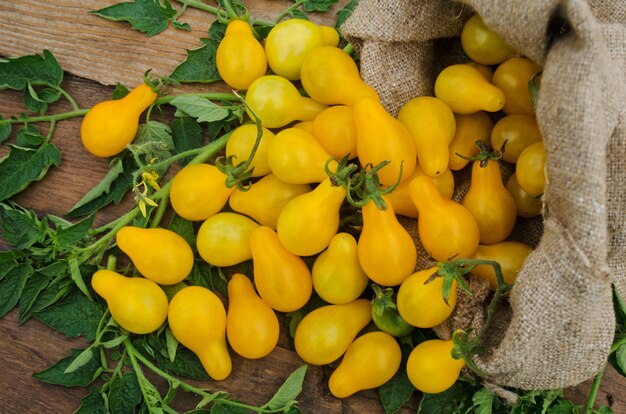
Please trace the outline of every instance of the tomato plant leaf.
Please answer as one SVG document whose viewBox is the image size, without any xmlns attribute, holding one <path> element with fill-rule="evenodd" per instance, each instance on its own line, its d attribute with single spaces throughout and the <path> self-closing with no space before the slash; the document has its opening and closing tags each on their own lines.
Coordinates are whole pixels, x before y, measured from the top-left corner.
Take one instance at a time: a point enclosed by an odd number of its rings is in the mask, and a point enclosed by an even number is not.
<svg viewBox="0 0 626 414">
<path fill-rule="evenodd" d="M 85 387 L 92 383 L 97 377 L 102 368 L 97 358 L 93 358 L 75 371 L 71 373 L 64 373 L 67 368 L 83 350 L 77 349 L 72 349 L 70 356 L 66 357 L 44 370 L 34 374 L 33 377 L 41 381 L 46 383 L 71 387 L 79 386 Z"/>
<path fill-rule="evenodd" d="M 170 76 L 170 78 L 181 83 L 210 83 L 222 80 L 217 70 L 215 59 L 216 50 L 219 42 L 208 38 L 200 38 L 204 45 L 197 49 L 187 50 L 187 55 L 186 59 L 177 65 Z"/>
<path fill-rule="evenodd" d="M 468 383 L 461 381 L 457 381 L 450 389 L 438 394 L 432 394 L 424 393 L 420 401 L 417 414 L 440 414 L 463 413 L 472 406 L 473 387 Z"/>
<path fill-rule="evenodd" d="M 118 100 L 126 96 L 130 92 L 128 88 L 126 86 L 119 82 L 117 82 L 114 90 L 112 93 L 111 99 L 114 100 Z"/>
<path fill-rule="evenodd" d="M 196 251 L 196 238 L 193 223 L 181 217 L 176 214 L 174 214 L 168 228 L 176 233 L 185 239 L 192 249 L 194 251 Z"/>
<path fill-rule="evenodd" d="M 400 409 L 410 398 L 414 390 L 414 388 L 409 379 L 406 372 L 406 361 L 408 358 L 408 351 L 407 347 L 403 347 L 403 361 L 400 368 L 392 378 L 392 379 L 378 388 L 380 399 L 386 413 L 391 414 Z"/>
<path fill-rule="evenodd" d="M 110 413 L 113 414 L 131 414 L 135 413 L 135 407 L 141 400 L 141 392 L 137 378 L 137 375 L 133 372 L 126 372 L 122 377 L 118 377 L 113 380 L 111 384 L 108 396 Z"/>
<path fill-rule="evenodd" d="M 150 37 L 160 33 L 167 29 L 169 22 L 176 16 L 176 10 L 173 8 L 168 0 L 133 0 L 135 1 L 119 3 L 99 10 L 92 11 L 92 13 L 111 21 L 124 21 L 130 23 L 132 28 L 140 31 Z"/>
<path fill-rule="evenodd" d="M 31 315 L 30 311 L 40 293 L 47 287 L 50 282 L 50 278 L 46 275 L 36 270 L 30 278 L 23 291 L 18 304 L 20 312 L 19 317 L 19 323 L 21 324 L 25 322 Z"/>
<path fill-rule="evenodd" d="M 67 297 L 62 301 L 48 308 L 44 311 L 38 311 L 34 315 L 39 319 L 52 328 L 70 337 L 85 336 L 87 341 L 94 341 L 99 323 L 105 310 L 95 302 L 91 301 L 81 294 L 75 294 Z"/>
<path fill-rule="evenodd" d="M 35 91 L 32 87 L 29 82 L 26 89 L 24 89 L 23 97 L 24 103 L 27 109 L 32 112 L 37 112 L 43 114 L 47 109 L 48 105 L 44 102 L 39 99 Z"/>
<path fill-rule="evenodd" d="M 187 348 L 179 347 L 176 353 L 174 362 L 170 362 L 169 357 L 159 352 L 155 352 L 155 357 L 159 367 L 167 372 L 197 380 L 204 380 L 211 379 L 203 368 L 197 356 Z"/>
<path fill-rule="evenodd" d="M 615 357 L 615 361 L 621 372 L 626 372 L 626 344 L 622 344 L 622 345 L 618 347 L 614 353 Z"/>
<path fill-rule="evenodd" d="M 63 79 L 63 71 L 52 53 L 48 50 L 43 50 L 43 57 L 37 54 L 8 59 L 0 61 L 0 89 L 26 90 L 29 84 L 34 85 L 46 85 L 59 87 Z"/>
<path fill-rule="evenodd" d="M 0 229 L 2 238 L 18 250 L 28 249 L 34 244 L 43 239 L 43 231 L 47 226 L 44 222 L 39 220 L 33 211 L 13 208 L 5 204 L 0 204 Z"/>
<path fill-rule="evenodd" d="M 170 103 L 177 108 L 175 116 L 182 116 L 186 115 L 197 118 L 198 122 L 213 122 L 222 120 L 229 116 L 229 110 L 207 99 L 196 96 L 178 96 L 171 101 Z"/>
<path fill-rule="evenodd" d="M 62 249 L 68 249 L 78 242 L 86 236 L 94 221 L 95 217 L 95 212 L 84 219 L 70 226 L 58 228 L 56 232 L 56 244 Z"/>
<path fill-rule="evenodd" d="M 8 139 L 11 134 L 12 130 L 12 124 L 2 121 L 6 119 L 1 115 L 0 116 L 0 143 Z"/>
<path fill-rule="evenodd" d="M 88 347 L 79 354 L 74 359 L 66 368 L 64 371 L 64 374 L 69 374 L 77 370 L 88 363 L 93 359 L 94 355 L 93 349 L 90 347 Z"/>
<path fill-rule="evenodd" d="M 474 412 L 478 414 L 491 414 L 493 405 L 495 400 L 498 400 L 494 394 L 487 388 L 483 387 L 474 394 L 472 398 Z"/>
<path fill-rule="evenodd" d="M 4 277 L 4 278 L 0 284 L 0 319 L 17 304 L 21 296 L 27 281 L 30 278 L 34 271 L 32 265 L 28 262 L 13 267 Z"/>
<path fill-rule="evenodd" d="M 173 20 L 172 22 L 172 26 L 178 29 L 184 30 L 187 31 L 191 31 L 191 27 L 188 23 L 184 22 L 180 22 L 179 20 Z"/>
<path fill-rule="evenodd" d="M 73 414 L 107 414 L 106 404 L 104 399 L 101 393 L 101 389 L 97 387 L 92 387 L 89 394 L 81 399 L 81 404 L 77 411 Z"/>
<path fill-rule="evenodd" d="M 217 402 L 210 410 L 210 414 L 248 414 L 250 411 L 244 408 L 228 405 L 224 403 Z"/>
<path fill-rule="evenodd" d="M 336 17 L 335 27 L 338 31 L 343 24 L 351 15 L 358 4 L 358 0 L 350 0 L 350 2 L 337 12 Z"/>
<path fill-rule="evenodd" d="M 290 405 L 295 402 L 296 399 L 302 391 L 303 384 L 308 365 L 302 365 L 290 374 L 283 384 L 279 388 L 272 398 L 263 407 L 272 410 L 279 410 Z"/>
<path fill-rule="evenodd" d="M 174 363 L 176 358 L 179 342 L 175 337 L 170 328 L 165 329 L 166 346 L 168 357 L 170 362 Z"/>
<path fill-rule="evenodd" d="M 304 0 L 303 5 L 305 12 L 325 12 L 329 10 L 332 6 L 339 2 L 337 0 Z"/>
<path fill-rule="evenodd" d="M 33 148 L 37 147 L 43 143 L 45 139 L 41 134 L 39 130 L 36 125 L 32 124 L 28 124 L 26 127 L 18 131 L 16 135 L 16 142 L 17 146 L 22 147 Z"/>
<path fill-rule="evenodd" d="M 175 149 L 176 153 L 180 153 L 201 147 L 203 143 L 203 132 L 201 126 L 192 118 L 188 116 L 174 118 L 170 124 Z M 179 163 L 184 166 L 193 158 L 190 156 L 179 160 Z"/>
<path fill-rule="evenodd" d="M 61 155 L 57 148 L 52 144 L 46 143 L 35 150 L 9 145 L 11 149 L 8 155 L 0 161 L 0 201 L 4 200 L 22 191 L 32 182 L 41 180 L 46 174 L 48 170 L 51 166 L 59 166 L 61 161 Z"/>
<path fill-rule="evenodd" d="M 135 152 L 139 155 L 144 156 L 147 161 L 153 158 L 164 159 L 168 158 L 174 150 L 174 146 L 171 134 L 171 130 L 169 126 L 163 123 L 155 121 L 150 121 L 139 126 L 137 136 L 132 144 L 135 148 Z M 158 171 L 161 175 L 165 171 Z"/>
</svg>

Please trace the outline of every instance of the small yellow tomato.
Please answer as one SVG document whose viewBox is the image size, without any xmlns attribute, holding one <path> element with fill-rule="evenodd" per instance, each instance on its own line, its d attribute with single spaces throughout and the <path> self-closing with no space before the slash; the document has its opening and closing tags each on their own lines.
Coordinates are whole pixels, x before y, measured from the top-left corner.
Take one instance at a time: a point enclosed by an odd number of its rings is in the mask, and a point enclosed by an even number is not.
<svg viewBox="0 0 626 414">
<path fill-rule="evenodd" d="M 541 214 L 543 207 L 542 196 L 532 196 L 522 189 L 519 184 L 515 173 L 513 173 L 506 184 L 506 188 L 513 198 L 516 205 L 517 215 L 520 217 L 527 218 L 539 216 Z"/>
<path fill-rule="evenodd" d="M 224 37 L 218 46 L 216 52 L 216 64 L 218 72 L 224 81 L 232 88 L 244 90 L 248 89 L 252 82 L 265 74 L 267 70 L 267 60 L 263 47 L 255 37 L 249 24 L 242 20 L 232 20 L 227 26 Z"/>
<path fill-rule="evenodd" d="M 510 285 L 514 284 L 518 273 L 521 269 L 526 258 L 533 250 L 530 246 L 520 242 L 510 241 L 506 241 L 490 245 L 479 245 L 473 259 L 497 261 L 501 267 L 504 282 Z M 497 282 L 495 271 L 491 265 L 477 265 L 470 273 L 479 276 L 488 281 L 492 289 L 496 290 Z"/>
<path fill-rule="evenodd" d="M 233 156 L 235 165 L 246 161 L 249 157 L 254 146 L 257 137 L 258 131 L 255 124 L 247 124 L 236 128 L 228 139 L 225 151 L 227 157 Z M 254 156 L 250 163 L 249 170 L 253 168 L 252 177 L 261 177 L 271 172 L 269 165 L 267 156 L 269 143 L 274 136 L 274 134 L 266 128 L 262 128 L 262 135 Z"/>
<path fill-rule="evenodd" d="M 535 117 L 523 114 L 508 115 L 500 119 L 494 126 L 491 133 L 491 146 L 496 150 L 501 150 L 504 148 L 502 159 L 510 163 L 516 163 L 520 154 L 525 148 L 534 143 L 542 141 L 542 136 L 537 124 Z"/>
<path fill-rule="evenodd" d="M 252 253 L 250 247 L 250 235 L 252 231 L 260 226 L 260 225 L 244 215 L 230 212 L 220 212 L 210 217 L 203 223 L 198 231 L 196 242 L 198 252 L 203 259 L 209 264 L 222 267 L 227 266 L 232 266 L 243 262 L 252 258 Z"/>
<path fill-rule="evenodd" d="M 528 194 L 535 196 L 543 193 L 546 180 L 545 170 L 546 156 L 545 147 L 543 142 L 538 142 L 528 146 L 521 152 L 516 165 L 516 176 L 520 187 Z"/>
<path fill-rule="evenodd" d="M 465 363 L 463 359 L 455 359 L 452 355 L 453 345 L 452 341 L 445 341 L 437 339 L 431 339 L 423 342 L 417 345 L 410 354 L 407 363 L 407 373 L 410 381 L 415 388 L 424 393 L 433 394 L 440 393 L 447 390 L 456 382 Z"/>
<path fill-rule="evenodd" d="M 535 111 L 532 103 L 528 86 L 530 79 L 536 74 L 541 71 L 541 67 L 528 58 L 514 57 L 500 64 L 495 71 L 493 76 L 492 83 L 502 91 L 506 97 L 506 102 L 502 110 L 508 114 L 520 114 L 533 115 Z"/>
<path fill-rule="evenodd" d="M 464 25 L 461 34 L 461 43 L 464 51 L 472 60 L 485 65 L 493 65 L 501 63 L 515 54 L 515 52 L 502 37 L 485 25 L 482 19 L 478 14 L 474 14 Z"/>
</svg>

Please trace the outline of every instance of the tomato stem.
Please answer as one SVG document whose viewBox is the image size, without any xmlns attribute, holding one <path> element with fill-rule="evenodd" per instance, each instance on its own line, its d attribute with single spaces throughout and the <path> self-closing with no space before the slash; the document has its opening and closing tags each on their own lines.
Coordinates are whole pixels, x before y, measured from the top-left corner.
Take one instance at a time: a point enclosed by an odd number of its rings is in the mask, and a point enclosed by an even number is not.
<svg viewBox="0 0 626 414">
<path fill-rule="evenodd" d="M 57 114 L 28 117 L 11 118 L 5 119 L 0 120 L 0 125 L 9 124 L 23 123 L 48 122 L 57 121 L 77 117 L 84 116 L 90 109 L 78 109 L 71 111 Z"/>
<path fill-rule="evenodd" d="M 594 411 L 593 409 L 602 378 L 606 369 L 607 364 L 606 361 L 600 370 L 594 378 L 588 399 L 585 412 L 588 413 L 593 413 Z"/>
<path fill-rule="evenodd" d="M 285 9 L 284 11 L 277 15 L 273 22 L 275 25 L 279 22 L 285 17 L 290 14 L 294 10 L 298 8 L 303 4 L 305 0 L 297 0 L 294 4 Z"/>
</svg>

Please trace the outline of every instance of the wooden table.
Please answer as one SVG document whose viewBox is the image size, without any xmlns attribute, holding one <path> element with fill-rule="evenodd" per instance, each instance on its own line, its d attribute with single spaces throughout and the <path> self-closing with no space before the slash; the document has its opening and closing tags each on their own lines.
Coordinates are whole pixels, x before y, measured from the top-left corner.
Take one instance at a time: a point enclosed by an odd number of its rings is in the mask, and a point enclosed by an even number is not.
<svg viewBox="0 0 626 414">
<path fill-rule="evenodd" d="M 158 75 L 168 75 L 185 57 L 185 50 L 201 47 L 199 39 L 206 36 L 213 17 L 205 12 L 189 9 L 182 20 L 191 24 L 192 32 L 171 29 L 151 38 L 131 29 L 127 24 L 109 22 L 87 12 L 119 2 L 115 0 L 56 0 L 49 2 L 34 0 L 0 0 L 0 56 L 19 56 L 41 52 L 44 48 L 52 51 L 66 72 L 64 86 L 84 109 L 109 98 L 114 84 L 120 82 L 130 87 L 140 84 L 145 69 L 153 68 Z M 32 378 L 32 374 L 43 369 L 67 355 L 70 349 L 84 346 L 82 339 L 67 339 L 33 318 L 20 327 L 17 323 L 17 312 L 11 312 L 0 322 L 0 411 L 10 413 L 71 413 L 78 407 L 87 390 L 47 385 Z M 61 166 L 50 171 L 44 181 L 34 184 L 14 198 L 16 202 L 41 214 L 48 213 L 62 216 L 105 175 L 108 169 L 107 160 L 93 157 L 80 145 L 80 118 L 59 122 L 53 141 L 61 151 L 63 159 Z M 261 404 L 270 397 L 287 375 L 302 363 L 283 338 L 282 345 L 261 361 L 249 361 L 234 357 L 233 375 L 221 383 L 202 384 L 216 390 L 226 390 L 235 398 L 251 404 Z M 307 375 L 304 391 L 299 399 L 304 412 L 343 413 L 383 413 L 376 391 L 363 392 L 344 400 L 333 398 L 326 387 L 323 368 L 311 367 Z M 608 404 L 608 398 L 613 399 L 615 413 L 626 412 L 625 379 L 609 368 L 597 400 L 599 404 Z M 287 0 L 247 0 L 252 16 L 269 20 L 292 3 Z M 17 114 L 24 110 L 20 93 L 0 90 L 0 113 L 6 116 Z M 101 211 L 96 218 L 96 224 L 107 223 L 132 207 L 132 198 L 126 197 L 119 206 L 111 206 Z M 589 382 L 567 391 L 569 396 L 580 403 L 584 402 L 590 386 Z M 313 16 L 315 22 L 334 25 L 334 12 Z M 226 90 L 223 84 L 196 86 L 195 90 L 212 91 Z M 417 405 L 416 395 L 401 412 L 414 412 Z M 70 106 L 60 102 L 50 109 L 56 112 L 69 111 Z M 340 5 L 346 4 L 348 0 L 341 0 Z"/>
</svg>

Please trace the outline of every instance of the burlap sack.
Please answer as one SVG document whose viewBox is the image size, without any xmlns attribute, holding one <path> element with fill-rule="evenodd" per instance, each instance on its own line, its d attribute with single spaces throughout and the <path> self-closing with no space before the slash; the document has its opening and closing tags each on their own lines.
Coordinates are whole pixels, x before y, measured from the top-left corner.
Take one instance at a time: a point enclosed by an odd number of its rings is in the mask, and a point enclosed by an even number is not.
<svg viewBox="0 0 626 414">
<path fill-rule="evenodd" d="M 459 54 L 458 42 L 444 38 L 458 35 L 464 22 L 474 10 L 518 51 L 544 67 L 537 108 L 537 119 L 546 145 L 548 182 L 544 193 L 545 209 L 542 226 L 520 224 L 517 234 L 540 240 L 535 250 L 528 258 L 510 295 L 510 307 L 502 309 L 489 336 L 487 353 L 478 358 L 477 363 L 488 376 L 487 380 L 502 385 L 525 389 L 548 389 L 575 385 L 595 375 L 606 360 L 614 333 L 611 282 L 626 297 L 626 92 L 626 3 L 622 0 L 527 0 L 465 0 L 463 4 L 446 0 L 360 0 L 359 6 L 341 29 L 360 54 L 362 75 L 379 93 L 386 108 L 394 115 L 407 100 L 420 95 L 431 94 L 435 76 L 443 66 L 468 59 Z M 441 334 L 484 320 L 484 310 L 476 302 L 458 307 L 465 317 L 451 320 Z"/>
</svg>

